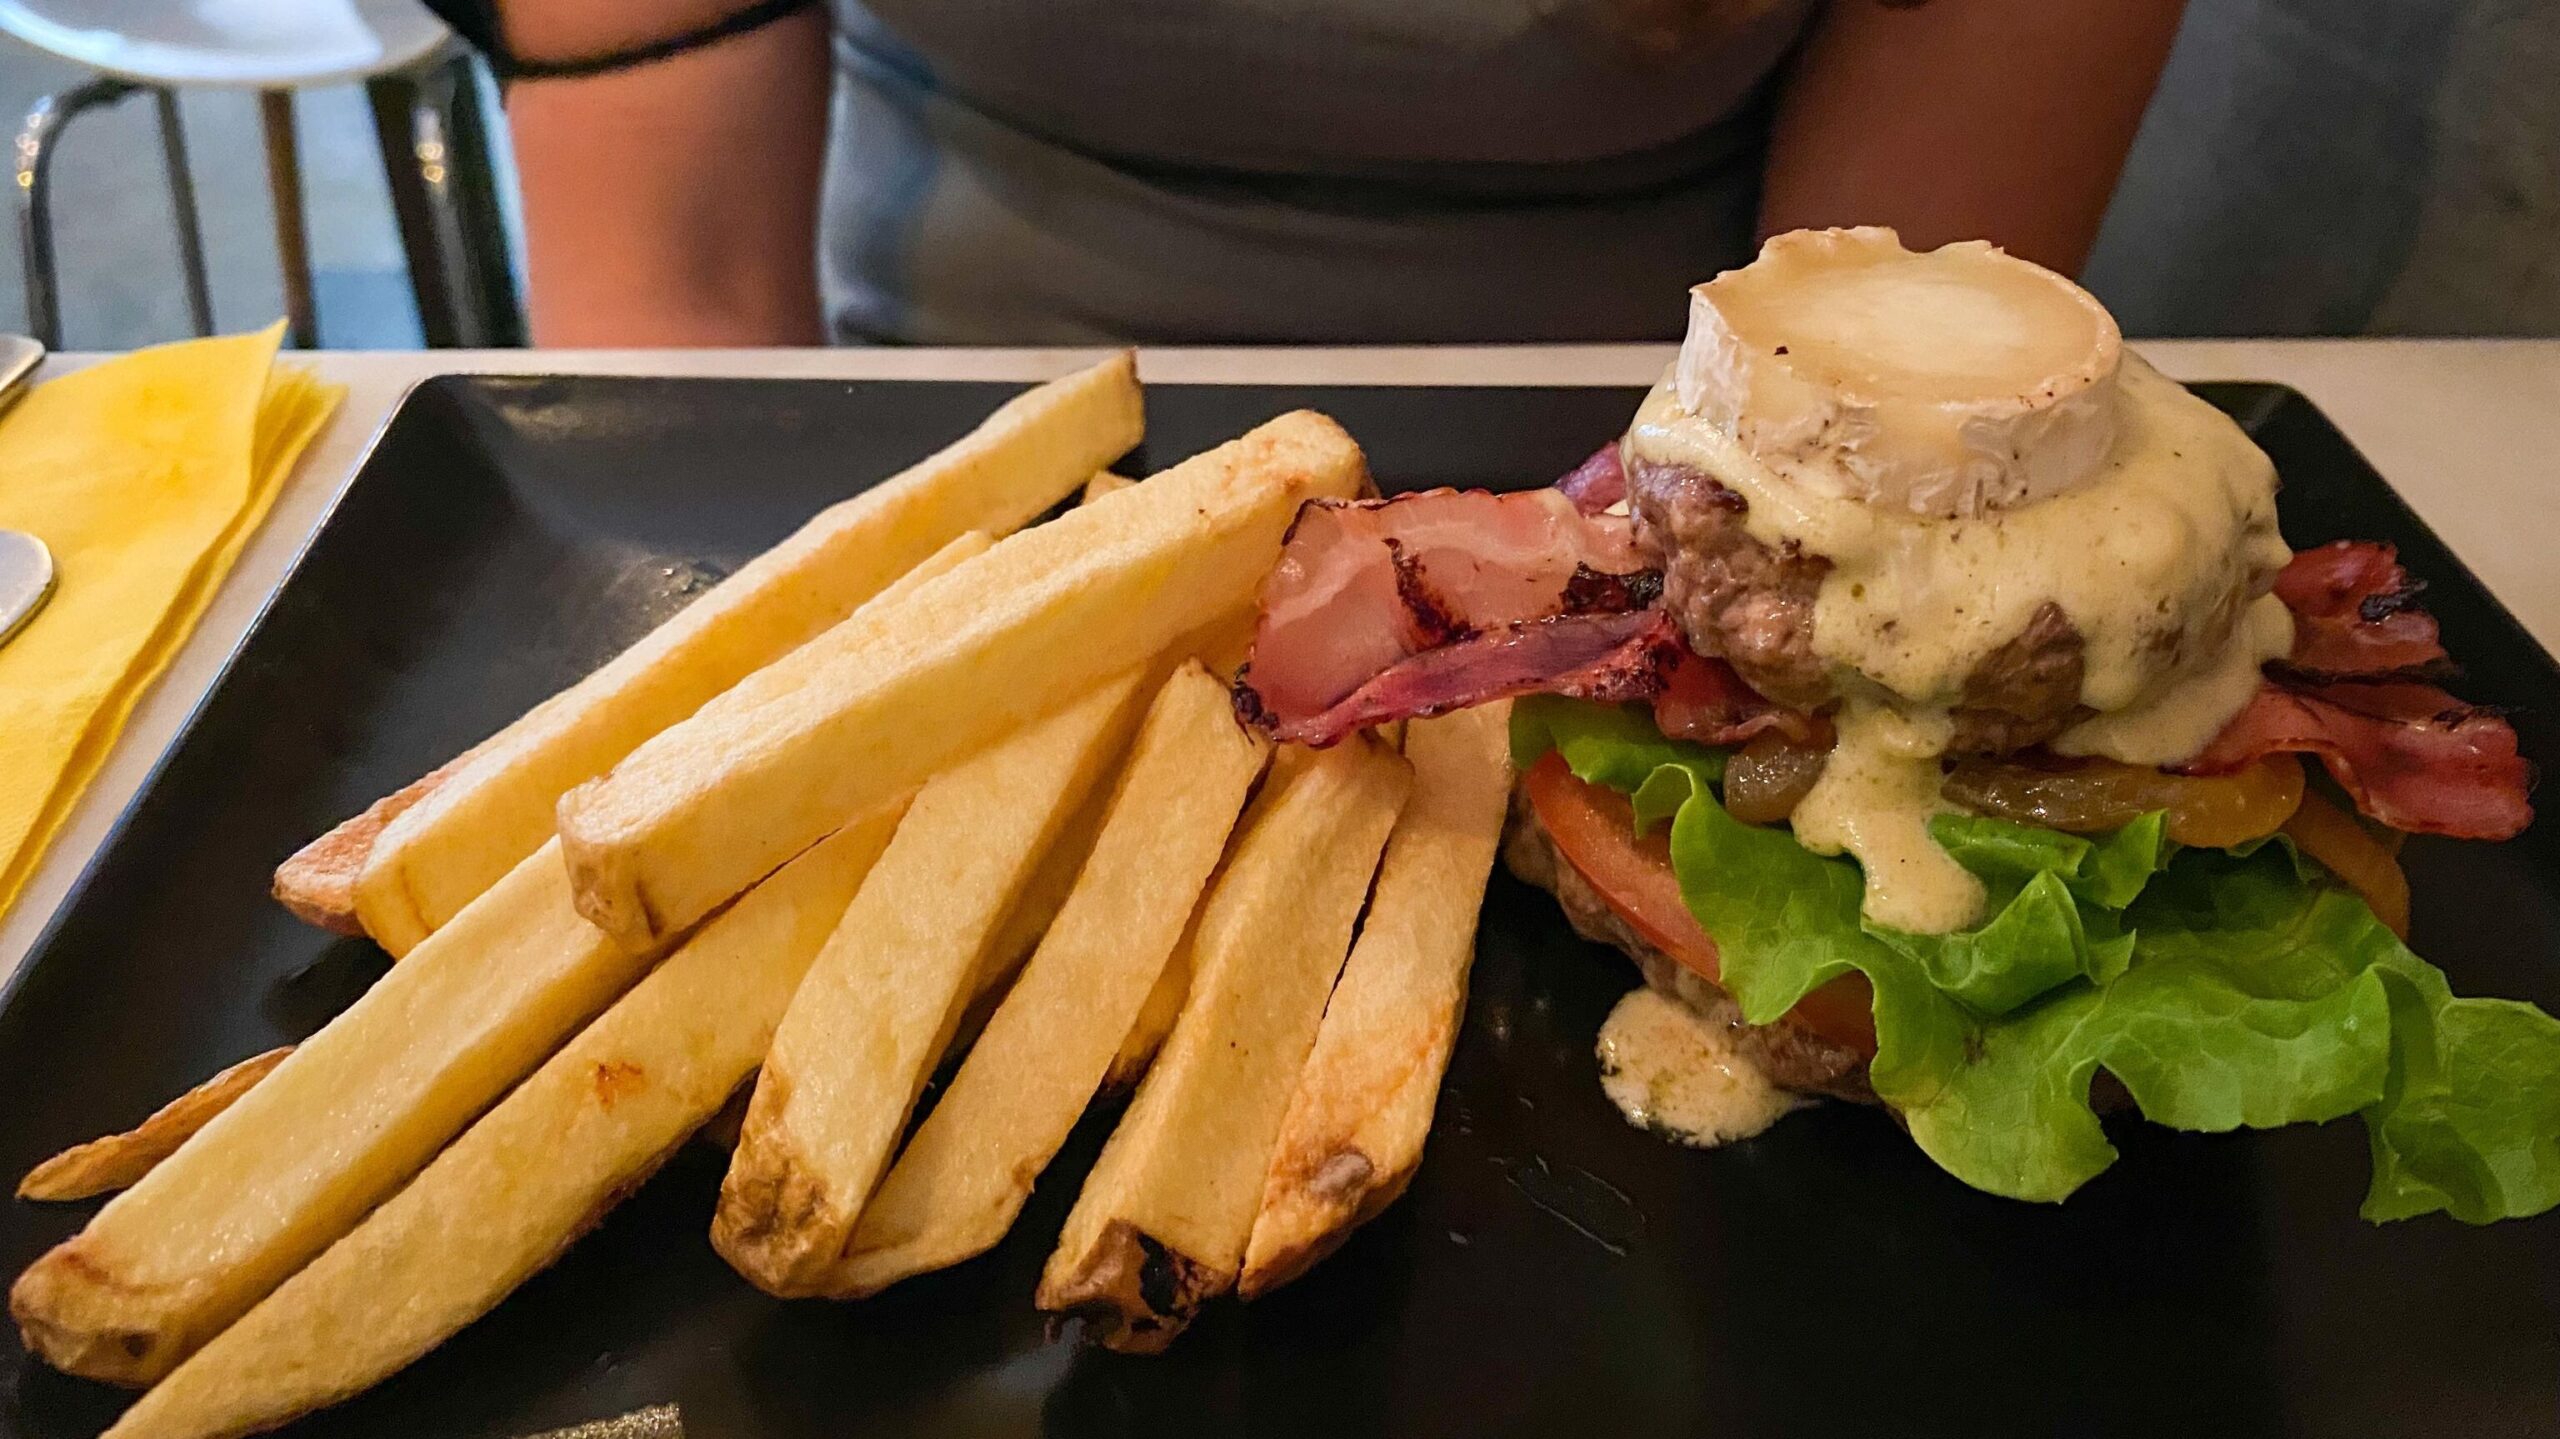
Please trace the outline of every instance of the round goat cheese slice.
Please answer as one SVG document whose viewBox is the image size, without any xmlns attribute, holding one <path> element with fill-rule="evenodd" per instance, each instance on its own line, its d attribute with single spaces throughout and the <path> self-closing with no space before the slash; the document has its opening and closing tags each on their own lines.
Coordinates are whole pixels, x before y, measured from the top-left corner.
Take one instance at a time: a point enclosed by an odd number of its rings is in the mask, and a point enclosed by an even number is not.
<svg viewBox="0 0 2560 1439">
<path fill-rule="evenodd" d="M 1692 289 L 1689 330 L 1673 374 L 1681 407 L 1718 427 L 1779 475 L 1818 493 L 1930 518 L 1965 519 L 2027 504 L 2069 490 L 2101 470 L 2116 437 L 2115 385 L 2123 348 L 2116 322 L 2094 298 L 2066 278 L 1976 240 L 1912 253 L 1890 229 L 1866 228 L 1784 233 L 1768 241 L 1755 262 Z"/>
</svg>

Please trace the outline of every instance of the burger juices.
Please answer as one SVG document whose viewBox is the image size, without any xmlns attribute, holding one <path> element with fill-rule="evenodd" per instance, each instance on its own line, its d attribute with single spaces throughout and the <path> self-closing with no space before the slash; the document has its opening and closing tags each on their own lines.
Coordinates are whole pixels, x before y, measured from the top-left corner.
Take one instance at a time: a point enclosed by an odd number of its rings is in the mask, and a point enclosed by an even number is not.
<svg viewBox="0 0 2560 1439">
<path fill-rule="evenodd" d="M 2114 1159 L 2095 1110 L 2128 1103 L 2156 1122 L 2207 1131 L 2363 1116 L 2375 1164 L 2364 1213 L 2377 1220 L 2442 1210 L 2476 1223 L 2560 1205 L 2560 1023 L 2524 1004 L 2453 997 L 2441 973 L 2403 946 L 2408 894 L 2394 855 L 2406 831 L 2502 840 L 2529 822 L 2528 774 L 2508 725 L 2435 687 L 2450 663 L 2389 549 L 2352 543 L 2294 555 L 2277 532 L 2274 469 L 2235 423 L 2127 353 L 2106 311 L 2071 282 L 1977 242 L 1914 255 L 1886 230 L 1781 235 L 1750 265 L 1695 289 L 1685 345 L 1622 439 L 1552 489 L 1503 496 L 1446 491 L 1306 510 L 1271 581 L 1238 708 L 1281 737 L 1322 744 L 1364 725 L 1516 695 L 1514 870 L 1554 891 L 1580 930 L 1630 952 L 1651 982 L 1779 1087 L 1883 1102 L 1936 1162 L 1980 1189 L 2059 1201 Z M 1765 1118 L 1785 1109 L 1734 1083 Z"/>
</svg>

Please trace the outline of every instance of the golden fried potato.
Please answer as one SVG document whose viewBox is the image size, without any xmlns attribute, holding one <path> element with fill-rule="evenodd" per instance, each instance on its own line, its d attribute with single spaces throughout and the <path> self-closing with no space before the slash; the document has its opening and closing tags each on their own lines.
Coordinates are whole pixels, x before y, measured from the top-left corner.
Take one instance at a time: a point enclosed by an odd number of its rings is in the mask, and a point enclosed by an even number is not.
<svg viewBox="0 0 2560 1439">
<path fill-rule="evenodd" d="M 764 1052 L 796 986 L 892 833 L 902 804 L 850 824 L 770 877 L 704 926 L 433 1160 L 416 1178 L 151 1389 L 109 1432 L 123 1439 L 213 1439 L 260 1431 L 352 1395 L 394 1373 L 481 1315 L 557 1257 L 717 1112 Z"/>
<path fill-rule="evenodd" d="M 845 1295 L 870 1293 L 908 1276 L 956 1263 L 989 1248 L 1007 1232 L 1034 1184 L 1089 1102 L 1144 996 L 1186 927 L 1268 751 L 1265 742 L 1237 726 L 1223 686 L 1193 662 L 1176 671 L 1154 698 L 1091 851 L 1056 919 L 949 1085 L 862 1213 L 834 1288 Z"/>
<path fill-rule="evenodd" d="M 209 1124 L 17 1279 L 10 1305 L 30 1349 L 64 1371 L 114 1382 L 142 1385 L 160 1377 L 404 1183 L 462 1128 L 649 968 L 653 953 L 627 949 L 577 916 L 556 844 L 528 857 Z"/>
<path fill-rule="evenodd" d="M 1479 910 L 1503 826 L 1511 785 L 1506 702 L 1410 723 L 1402 751 L 1414 770 L 1413 791 L 1387 843 L 1362 929 L 1335 988 L 1270 1161 L 1238 1288 L 1249 1299 L 1295 1277 L 1399 1196 L 1418 1166 L 1463 1011 Z"/>
<path fill-rule="evenodd" d="M 1203 1302 L 1233 1285 L 1244 1257 L 1271 1154 L 1386 841 L 1410 787 L 1410 769 L 1396 754 L 1360 736 L 1300 762 L 1249 820 L 1193 927 L 1193 984 L 1180 1018 L 1086 1182 L 1038 1287 L 1040 1308 L 1085 1316 L 1089 1333 L 1113 1348 L 1148 1353 L 1170 1342 Z"/>
<path fill-rule="evenodd" d="M 21 1181 L 16 1192 L 20 1199 L 42 1202 L 74 1201 L 128 1188 L 243 1095 L 293 1051 L 285 1045 L 234 1064 L 160 1108 L 134 1129 L 92 1140 L 59 1153 L 35 1167 Z"/>
<path fill-rule="evenodd" d="M 1352 494 L 1366 479 L 1359 448 L 1328 418 L 1300 411 L 1098 502 L 1011 537 L 893 606 L 857 615 L 640 746 L 608 774 L 571 790 L 559 804 L 558 826 L 582 913 L 629 944 L 642 946 L 693 923 L 841 819 L 927 778 L 1115 671 L 1135 666 L 1248 598 L 1303 500 Z"/>
<path fill-rule="evenodd" d="M 918 1099 L 973 994 L 1002 917 L 1081 802 L 1123 750 L 1142 688 L 1134 670 L 926 784 L 794 998 L 764 1065 L 711 1227 L 712 1243 L 740 1274 L 770 1293 L 788 1297 L 822 1293 Z"/>
<path fill-rule="evenodd" d="M 373 822 L 364 816 L 315 843 L 321 854 L 287 861 L 277 887 L 298 912 L 343 930 L 332 891 L 315 881 L 358 862 L 351 898 L 362 928 L 394 955 L 403 954 L 552 835 L 556 802 L 569 787 L 603 773 L 642 742 L 749 675 L 844 619 L 894 580 L 968 530 L 1008 533 L 1040 514 L 1141 438 L 1142 400 L 1131 356 L 1125 353 L 1013 398 L 967 435 L 903 472 L 829 508 L 582 681 L 517 720 L 435 775 L 436 782 Z"/>
</svg>

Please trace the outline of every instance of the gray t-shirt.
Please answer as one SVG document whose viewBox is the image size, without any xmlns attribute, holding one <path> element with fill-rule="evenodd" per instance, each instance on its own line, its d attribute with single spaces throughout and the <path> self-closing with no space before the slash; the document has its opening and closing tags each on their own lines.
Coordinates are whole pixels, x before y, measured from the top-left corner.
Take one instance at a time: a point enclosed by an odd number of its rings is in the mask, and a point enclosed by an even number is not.
<svg viewBox="0 0 2560 1439">
<path fill-rule="evenodd" d="M 1684 288 L 1750 254 L 1768 78 L 1796 39 L 1815 0 L 837 0 L 839 79 L 821 258 L 831 325 L 839 340 L 930 343 L 1335 342 L 1640 339 L 1676 336 L 1685 316 Z"/>
</svg>

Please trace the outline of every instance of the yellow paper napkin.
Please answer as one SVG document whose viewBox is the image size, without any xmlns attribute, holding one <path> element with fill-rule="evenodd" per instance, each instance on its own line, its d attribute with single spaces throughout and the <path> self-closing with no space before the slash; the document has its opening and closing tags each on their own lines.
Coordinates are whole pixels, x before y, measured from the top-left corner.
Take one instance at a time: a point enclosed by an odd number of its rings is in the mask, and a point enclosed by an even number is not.
<svg viewBox="0 0 2560 1439">
<path fill-rule="evenodd" d="M 192 341 L 143 350 L 43 383 L 0 420 L 0 527 L 32 532 L 52 549 L 57 569 L 57 593 L 22 633 L 0 648 L 0 915 L 11 907 L 73 803 L 99 768 L 135 705 L 190 633 L 304 449 L 344 394 L 299 366 L 275 364 L 282 325 L 254 334 Z"/>
</svg>

